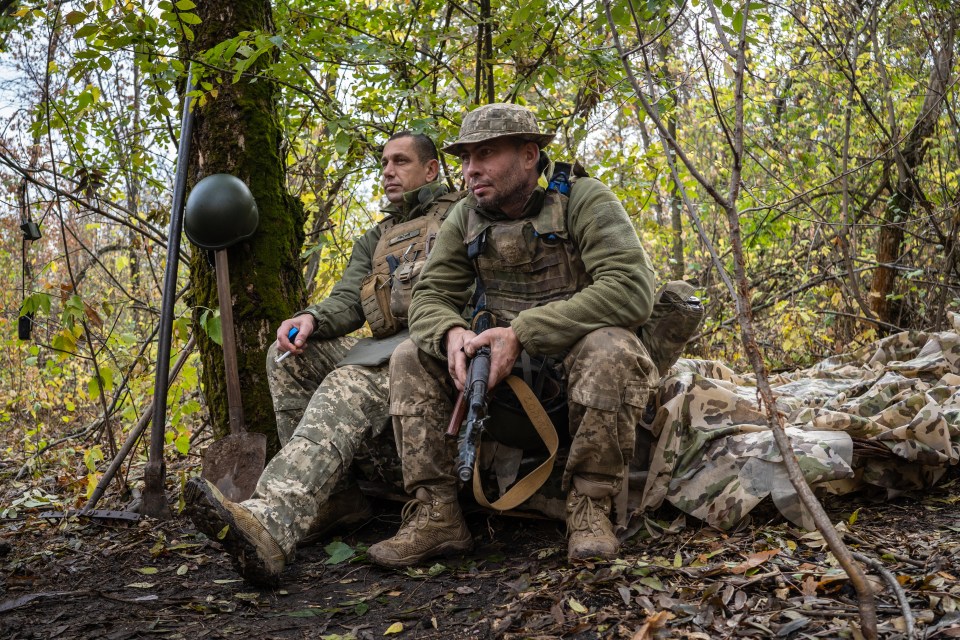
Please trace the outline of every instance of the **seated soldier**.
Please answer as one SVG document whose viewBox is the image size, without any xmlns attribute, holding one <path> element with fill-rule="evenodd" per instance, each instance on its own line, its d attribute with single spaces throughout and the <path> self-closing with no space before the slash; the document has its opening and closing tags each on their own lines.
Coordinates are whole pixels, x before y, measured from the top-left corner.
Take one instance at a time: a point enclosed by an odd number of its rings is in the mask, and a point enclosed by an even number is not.
<svg viewBox="0 0 960 640">
<path fill-rule="evenodd" d="M 532 111 L 517 105 L 492 103 L 465 115 L 458 140 L 443 151 L 459 157 L 470 195 L 452 208 L 414 293 L 410 322 L 411 340 L 399 346 L 390 363 L 390 411 L 402 464 L 405 488 L 414 498 L 405 510 L 406 517 L 396 536 L 371 546 L 367 555 L 376 563 L 392 567 L 407 566 L 435 556 L 469 550 L 474 544 L 458 503 L 454 445 L 443 430 L 458 392 L 463 390 L 469 360 L 482 347 L 490 348 L 490 389 L 510 374 L 522 352 L 561 363 L 566 392 L 571 444 L 561 482 L 567 493 L 568 560 L 616 558 L 620 549 L 610 521 L 612 498 L 623 488 L 625 467 L 633 454 L 637 421 L 657 380 L 657 371 L 636 331 L 650 316 L 654 295 L 654 273 L 631 222 L 617 197 L 598 180 L 580 176 L 562 176 L 542 150 L 554 136 L 541 133 Z M 494 314 L 498 325 L 476 335 L 460 315 L 476 279 L 478 306 Z"/>
<path fill-rule="evenodd" d="M 344 487 L 344 478 L 362 442 L 379 434 L 388 422 L 388 359 L 405 318 L 411 290 L 442 219 L 459 194 L 450 194 L 438 179 L 439 165 L 436 147 L 427 136 L 404 131 L 391 137 L 382 152 L 382 183 L 389 205 L 384 210 L 389 216 L 358 239 L 344 274 L 327 298 L 280 324 L 276 343 L 267 353 L 268 376 L 283 449 L 265 466 L 252 497 L 237 504 L 225 498 L 212 484 L 198 477 L 189 480 L 185 493 L 187 513 L 200 530 L 214 540 L 226 530 L 221 542 L 242 576 L 255 584 L 275 585 L 285 564 L 292 559 L 297 544 L 330 528 L 369 518 L 370 507 L 354 482 Z M 345 335 L 361 327 L 366 318 L 376 339 L 363 341 Z M 287 337 L 291 328 L 299 329 L 292 343 Z M 355 356 L 361 348 L 370 360 Z M 275 361 L 282 352 L 291 353 L 280 362 Z"/>
</svg>

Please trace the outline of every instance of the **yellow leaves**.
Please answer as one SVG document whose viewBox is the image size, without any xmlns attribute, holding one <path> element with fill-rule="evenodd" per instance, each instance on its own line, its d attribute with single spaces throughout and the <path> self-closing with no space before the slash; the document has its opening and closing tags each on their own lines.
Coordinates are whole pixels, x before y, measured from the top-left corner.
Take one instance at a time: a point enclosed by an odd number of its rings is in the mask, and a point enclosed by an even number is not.
<svg viewBox="0 0 960 640">
<path fill-rule="evenodd" d="M 392 635 L 402 633 L 404 629 L 402 622 L 395 622 L 387 628 L 383 635 Z"/>
<path fill-rule="evenodd" d="M 87 474 L 86 479 L 86 489 L 85 494 L 87 499 L 91 498 L 99 482 L 100 474 L 92 472 Z"/>
<path fill-rule="evenodd" d="M 568 606 L 575 612 L 579 614 L 584 614 L 588 611 L 586 607 L 573 597 L 571 596 L 568 600 Z"/>
<path fill-rule="evenodd" d="M 97 463 L 104 461 L 104 456 L 99 445 L 95 445 L 84 452 L 83 457 L 84 464 L 88 471 L 92 473 L 96 472 L 97 468 Z"/>
</svg>

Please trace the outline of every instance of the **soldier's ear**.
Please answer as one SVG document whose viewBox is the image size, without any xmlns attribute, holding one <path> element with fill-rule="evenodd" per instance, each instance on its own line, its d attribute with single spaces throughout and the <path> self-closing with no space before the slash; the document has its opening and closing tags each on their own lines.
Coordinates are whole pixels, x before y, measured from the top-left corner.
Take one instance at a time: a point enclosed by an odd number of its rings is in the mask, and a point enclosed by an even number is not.
<svg viewBox="0 0 960 640">
<path fill-rule="evenodd" d="M 430 159 L 427 164 L 427 177 L 428 181 L 433 181 L 438 177 L 439 173 L 439 161 L 435 159 Z"/>
<path fill-rule="evenodd" d="M 539 162 L 540 149 L 537 143 L 533 142 L 525 141 L 521 149 L 521 157 L 524 167 L 528 169 L 535 169 Z"/>
</svg>

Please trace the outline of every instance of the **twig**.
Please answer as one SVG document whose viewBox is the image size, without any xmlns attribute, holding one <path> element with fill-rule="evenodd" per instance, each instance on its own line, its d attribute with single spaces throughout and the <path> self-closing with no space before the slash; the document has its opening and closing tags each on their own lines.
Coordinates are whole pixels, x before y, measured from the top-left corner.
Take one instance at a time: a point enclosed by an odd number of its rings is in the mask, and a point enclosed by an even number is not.
<svg viewBox="0 0 960 640">
<path fill-rule="evenodd" d="M 884 579 L 895 595 L 903 615 L 906 627 L 906 636 L 908 640 L 911 640 L 916 637 L 915 626 L 915 621 L 906 594 L 896 578 L 880 561 L 861 553 L 853 552 L 853 556 L 860 561 L 873 567 Z"/>
<path fill-rule="evenodd" d="M 622 64 L 638 99 L 664 139 L 710 196 L 726 212 L 734 258 L 734 267 L 737 291 L 730 290 L 735 299 L 743 346 L 756 375 L 758 395 L 761 399 L 774 440 L 780 452 L 788 478 L 836 558 L 849 577 L 858 595 L 861 625 L 865 637 L 871 640 L 877 639 L 877 628 L 875 600 L 862 567 L 857 564 L 806 481 L 783 423 L 783 416 L 777 409 L 767 375 L 767 369 L 757 343 L 753 324 L 750 289 L 746 273 L 745 259 L 737 203 L 740 188 L 743 157 L 744 110 L 744 92 L 743 83 L 746 64 L 746 28 L 748 23 L 749 5 L 745 5 L 742 11 L 743 18 L 736 53 L 736 67 L 734 75 L 734 126 L 731 144 L 732 161 L 728 196 L 722 195 L 717 187 L 699 172 L 660 119 L 655 108 L 646 98 L 634 74 L 613 19 L 609 0 L 603 0 L 607 22 Z"/>
</svg>

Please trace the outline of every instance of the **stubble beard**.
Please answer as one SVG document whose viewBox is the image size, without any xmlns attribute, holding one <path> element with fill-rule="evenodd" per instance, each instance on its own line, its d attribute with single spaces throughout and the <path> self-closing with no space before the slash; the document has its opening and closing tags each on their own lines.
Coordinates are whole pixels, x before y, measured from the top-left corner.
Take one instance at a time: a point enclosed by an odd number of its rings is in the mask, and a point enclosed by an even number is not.
<svg viewBox="0 0 960 640">
<path fill-rule="evenodd" d="M 503 212 L 507 209 L 523 206 L 529 197 L 525 176 L 521 166 L 520 158 L 518 155 L 515 162 L 502 173 L 491 181 L 494 187 L 492 195 L 476 198 L 479 205 L 485 210 Z"/>
</svg>

